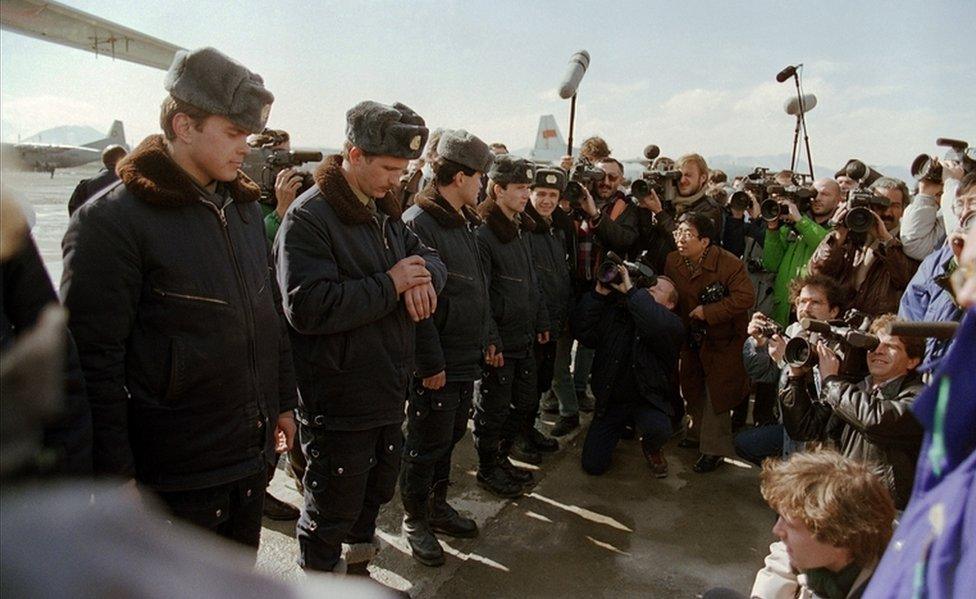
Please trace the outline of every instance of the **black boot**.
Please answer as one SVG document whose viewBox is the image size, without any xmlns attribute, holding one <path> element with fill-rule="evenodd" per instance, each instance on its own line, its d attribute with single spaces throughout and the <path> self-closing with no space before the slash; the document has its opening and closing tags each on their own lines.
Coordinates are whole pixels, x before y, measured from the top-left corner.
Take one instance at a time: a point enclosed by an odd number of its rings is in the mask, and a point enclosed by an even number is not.
<svg viewBox="0 0 976 599">
<path fill-rule="evenodd" d="M 530 430 L 528 434 L 528 439 L 532 446 L 539 452 L 546 453 L 558 452 L 559 444 L 557 440 L 544 434 L 533 427 Z"/>
<path fill-rule="evenodd" d="M 515 482 L 521 485 L 533 481 L 533 475 L 531 470 L 519 467 L 511 463 L 508 459 L 503 457 L 499 462 L 499 466 L 505 473 L 510 478 Z"/>
<path fill-rule="evenodd" d="M 526 438 L 519 436 L 511 445 L 509 451 L 502 453 L 508 455 L 519 461 L 530 464 L 535 465 L 541 464 L 542 460 L 541 455 L 534 445 Z"/>
<path fill-rule="evenodd" d="M 522 486 L 511 478 L 499 465 L 499 460 L 495 455 L 488 459 L 482 459 L 476 477 L 477 483 L 483 488 L 499 497 L 508 498 L 512 498 L 519 497 L 522 493 Z M 508 458 L 502 458 L 506 463 Z"/>
<path fill-rule="evenodd" d="M 563 437 L 579 427 L 579 414 L 575 414 L 570 416 L 559 416 L 557 421 L 551 432 L 554 437 Z"/>
<path fill-rule="evenodd" d="M 421 498 L 401 496 L 404 509 L 404 515 L 402 527 L 404 535 L 410 547 L 414 559 L 424 565 L 434 567 L 443 565 L 445 561 L 443 549 L 430 528 L 427 515 L 427 498 Z"/>
<path fill-rule="evenodd" d="M 451 506 L 446 501 L 447 492 L 449 485 L 449 480 L 441 480 L 435 482 L 428 500 L 428 521 L 431 529 L 435 532 L 458 538 L 475 538 L 478 534 L 478 528 L 474 520 L 462 516 Z"/>
</svg>

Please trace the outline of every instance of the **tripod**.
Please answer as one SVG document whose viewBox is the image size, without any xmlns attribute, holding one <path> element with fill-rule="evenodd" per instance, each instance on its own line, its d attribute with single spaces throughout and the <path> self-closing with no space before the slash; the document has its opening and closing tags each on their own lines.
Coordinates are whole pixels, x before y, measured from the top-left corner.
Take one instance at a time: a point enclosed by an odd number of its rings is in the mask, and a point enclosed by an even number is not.
<svg viewBox="0 0 976 599">
<path fill-rule="evenodd" d="M 806 108 L 804 104 L 804 100 L 800 85 L 799 70 L 795 70 L 793 74 L 796 90 L 799 110 L 796 116 L 796 122 L 793 141 L 790 168 L 790 172 L 795 172 L 794 169 L 798 164 L 799 158 L 798 154 L 799 136 L 802 128 L 806 152 L 810 177 L 814 178 L 813 166 L 805 119 Z"/>
</svg>

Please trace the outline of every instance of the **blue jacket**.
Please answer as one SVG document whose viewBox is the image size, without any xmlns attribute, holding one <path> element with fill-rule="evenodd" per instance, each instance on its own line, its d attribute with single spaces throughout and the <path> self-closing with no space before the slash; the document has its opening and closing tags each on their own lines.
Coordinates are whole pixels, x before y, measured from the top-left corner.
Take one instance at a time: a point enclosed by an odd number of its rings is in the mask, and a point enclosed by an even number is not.
<svg viewBox="0 0 976 599">
<path fill-rule="evenodd" d="M 901 299 L 899 309 L 899 318 L 911 321 L 960 321 L 962 312 L 947 289 L 939 284 L 938 280 L 945 275 L 953 256 L 950 245 L 943 245 L 939 250 L 929 255 L 922 263 L 911 280 Z M 926 372 L 935 370 L 952 343 L 952 340 L 927 339 L 925 359 L 919 371 Z"/>
</svg>

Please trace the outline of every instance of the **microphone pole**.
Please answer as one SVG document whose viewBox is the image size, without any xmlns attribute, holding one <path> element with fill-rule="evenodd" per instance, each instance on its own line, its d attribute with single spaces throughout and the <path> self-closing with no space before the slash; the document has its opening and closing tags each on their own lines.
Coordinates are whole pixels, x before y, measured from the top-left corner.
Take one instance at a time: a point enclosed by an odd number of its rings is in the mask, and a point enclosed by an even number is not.
<svg viewBox="0 0 976 599">
<path fill-rule="evenodd" d="M 799 73 L 794 71 L 793 76 L 800 109 L 800 114 L 798 115 L 797 132 L 802 125 L 805 146 L 808 160 L 808 164 L 811 180 L 814 180 L 814 175 L 812 159 L 810 150 L 809 139 L 806 127 L 805 118 L 806 109 L 800 88 Z M 796 139 L 793 146 L 796 147 Z"/>
<path fill-rule="evenodd" d="M 568 143 L 567 155 L 572 157 L 573 147 L 573 142 L 576 106 L 577 98 L 577 93 L 574 93 L 571 99 L 570 110 L 570 115 L 568 135 Z"/>
</svg>

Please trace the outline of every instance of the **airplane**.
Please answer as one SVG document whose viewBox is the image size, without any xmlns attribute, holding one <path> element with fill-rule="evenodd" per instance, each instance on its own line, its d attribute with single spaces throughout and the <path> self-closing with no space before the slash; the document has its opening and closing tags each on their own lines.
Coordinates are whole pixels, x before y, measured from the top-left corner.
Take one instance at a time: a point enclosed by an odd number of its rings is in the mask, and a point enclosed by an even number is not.
<svg viewBox="0 0 976 599">
<path fill-rule="evenodd" d="M 53 178 L 54 169 L 80 166 L 100 159 L 101 151 L 110 145 L 116 144 L 128 148 L 125 139 L 123 122 L 115 120 L 109 130 L 107 137 L 80 146 L 49 144 L 27 142 L 14 144 L 10 143 L 0 144 L 4 166 L 18 170 L 25 170 L 50 173 Z"/>
<path fill-rule="evenodd" d="M 533 147 L 525 153 L 526 158 L 538 164 L 553 165 L 559 165 L 562 158 L 566 153 L 567 144 L 562 135 L 555 118 L 553 115 L 541 115 L 539 121 L 537 133 Z M 629 182 L 640 178 L 649 165 L 649 161 L 642 157 L 637 159 L 619 159 L 624 167 L 624 179 Z M 578 155 L 578 147 L 573 147 L 573 154 Z"/>
</svg>

